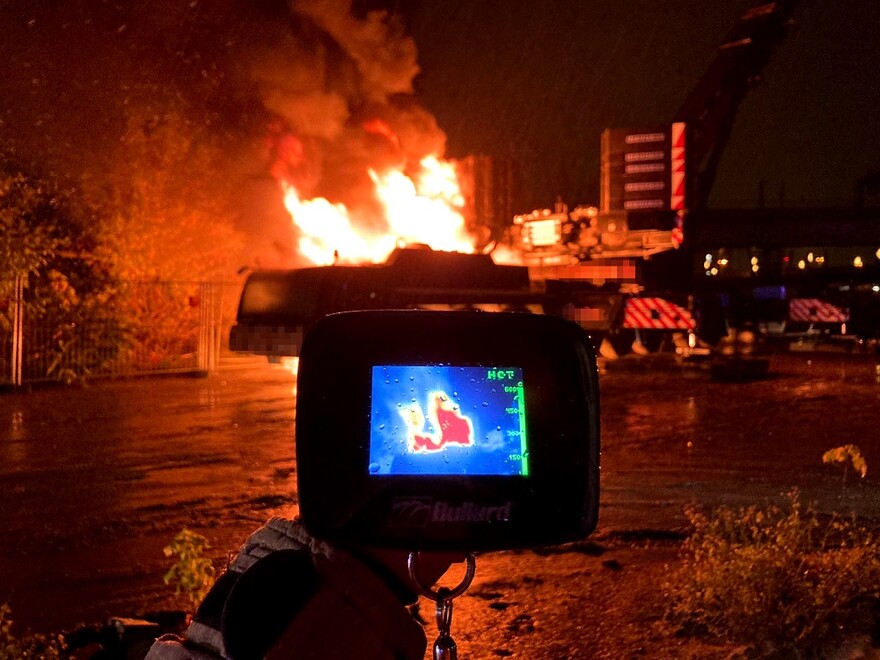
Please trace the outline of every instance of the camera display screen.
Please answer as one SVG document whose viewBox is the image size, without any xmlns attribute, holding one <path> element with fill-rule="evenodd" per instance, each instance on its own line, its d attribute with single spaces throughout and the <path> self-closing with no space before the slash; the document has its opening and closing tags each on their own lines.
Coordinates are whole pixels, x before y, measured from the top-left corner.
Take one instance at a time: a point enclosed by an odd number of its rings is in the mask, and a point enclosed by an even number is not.
<svg viewBox="0 0 880 660">
<path fill-rule="evenodd" d="M 436 365 L 381 365 L 372 367 L 370 416 L 369 475 L 402 475 L 529 476 L 529 461 L 526 410 L 522 369 L 515 367 Z"/>
<path fill-rule="evenodd" d="M 324 317 L 306 332 L 297 376 L 296 437 L 297 494 L 303 522 L 314 536 L 331 542 L 424 551 L 495 550 L 555 544 L 583 538 L 595 528 L 598 515 L 600 446 L 598 376 L 591 340 L 580 326 L 554 316 L 517 312 L 378 310 L 348 312 Z"/>
</svg>

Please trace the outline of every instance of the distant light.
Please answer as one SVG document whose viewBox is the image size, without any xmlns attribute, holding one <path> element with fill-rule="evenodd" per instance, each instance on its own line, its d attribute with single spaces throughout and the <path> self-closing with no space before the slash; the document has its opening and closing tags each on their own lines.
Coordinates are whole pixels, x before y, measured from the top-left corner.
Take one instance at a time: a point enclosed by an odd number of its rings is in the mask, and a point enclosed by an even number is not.
<svg viewBox="0 0 880 660">
<path fill-rule="evenodd" d="M 872 291 L 876 293 L 879 292 L 880 292 L 880 285 L 873 285 L 872 287 Z"/>
<path fill-rule="evenodd" d="M 727 266 L 729 262 L 729 261 L 726 257 L 718 260 L 718 264 L 723 267 Z"/>
<path fill-rule="evenodd" d="M 718 273 L 719 272 L 717 267 L 713 267 L 710 271 L 713 276 L 717 275 Z"/>
<path fill-rule="evenodd" d="M 853 261 L 853 266 L 856 268 L 862 268 L 864 264 L 861 256 L 856 256 Z"/>
<path fill-rule="evenodd" d="M 711 261 L 710 260 L 706 260 L 703 265 L 706 270 L 710 269 L 711 265 Z"/>
<path fill-rule="evenodd" d="M 713 256 L 710 254 L 706 254 L 705 256 L 705 260 L 710 263 L 712 262 Z"/>
<path fill-rule="evenodd" d="M 875 255 L 879 260 L 880 258 L 880 249 L 879 247 L 875 254 Z"/>
<path fill-rule="evenodd" d="M 695 333 L 692 332 L 688 334 L 688 346 L 692 349 L 696 347 L 697 343 L 697 337 Z"/>
<path fill-rule="evenodd" d="M 706 270 L 706 276 L 712 276 L 712 272 L 710 270 Z"/>
<path fill-rule="evenodd" d="M 525 225 L 525 231 L 528 242 L 533 246 L 538 247 L 545 247 L 558 244 L 561 239 L 561 227 L 559 222 L 553 218 L 534 220 Z"/>
<path fill-rule="evenodd" d="M 806 268 L 806 262 L 803 260 L 799 260 L 798 264 L 798 268 L 802 270 Z"/>
<path fill-rule="evenodd" d="M 817 264 L 824 264 L 825 262 L 825 257 L 820 255 L 821 256 L 817 256 L 815 260 Z"/>
<path fill-rule="evenodd" d="M 813 263 L 815 257 L 813 252 L 809 252 L 807 256 L 807 260 L 809 263 Z"/>
<path fill-rule="evenodd" d="M 846 335 L 847 333 L 847 326 L 845 322 L 841 324 L 841 335 Z"/>
<path fill-rule="evenodd" d="M 751 259 L 750 263 L 754 266 L 758 264 L 758 257 L 754 256 Z"/>
<path fill-rule="evenodd" d="M 758 272 L 760 267 L 756 264 L 755 263 L 752 267 L 752 272 L 756 273 Z"/>
<path fill-rule="evenodd" d="M 790 261 L 790 257 L 787 255 L 783 257 L 783 262 L 785 263 L 789 263 Z"/>
</svg>

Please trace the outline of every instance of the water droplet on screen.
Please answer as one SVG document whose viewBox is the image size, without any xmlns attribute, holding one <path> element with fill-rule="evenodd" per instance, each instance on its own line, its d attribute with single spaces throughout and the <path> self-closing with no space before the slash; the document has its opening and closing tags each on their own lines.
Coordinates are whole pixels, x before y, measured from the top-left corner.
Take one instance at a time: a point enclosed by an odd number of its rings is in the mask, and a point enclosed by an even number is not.
<svg viewBox="0 0 880 660">
<path fill-rule="evenodd" d="M 399 409 L 400 408 L 402 407 L 402 403 L 398 403 L 397 405 Z"/>
<path fill-rule="evenodd" d="M 453 397 L 458 398 L 459 395 L 458 395 L 457 391 L 454 391 L 453 393 Z"/>
<path fill-rule="evenodd" d="M 484 401 L 483 403 L 482 401 L 482 405 L 483 407 L 487 407 L 489 406 L 488 402 Z"/>
<path fill-rule="evenodd" d="M 399 379 L 395 378 L 394 381 L 395 383 L 399 383 Z"/>
<path fill-rule="evenodd" d="M 385 424 L 380 424 L 378 428 L 381 430 L 383 430 L 385 428 Z"/>
<path fill-rule="evenodd" d="M 379 463 L 375 462 L 373 462 L 369 464 L 369 472 L 374 474 L 379 472 L 380 468 L 380 467 Z"/>
<path fill-rule="evenodd" d="M 501 431 L 501 427 L 500 425 L 496 427 L 497 432 L 498 431 Z"/>
<path fill-rule="evenodd" d="M 410 381 L 414 381 L 414 376 L 410 376 Z"/>
</svg>

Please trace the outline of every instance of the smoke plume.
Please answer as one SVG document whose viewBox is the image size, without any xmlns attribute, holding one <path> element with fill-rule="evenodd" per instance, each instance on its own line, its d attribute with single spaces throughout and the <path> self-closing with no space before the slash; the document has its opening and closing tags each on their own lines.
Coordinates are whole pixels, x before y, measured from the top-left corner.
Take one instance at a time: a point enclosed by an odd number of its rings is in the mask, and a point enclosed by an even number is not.
<svg viewBox="0 0 880 660">
<path fill-rule="evenodd" d="M 368 172 L 393 167 L 407 168 L 429 154 L 442 154 L 446 141 L 433 116 L 414 99 L 412 83 L 419 71 L 415 42 L 405 34 L 401 20 L 385 11 L 374 11 L 360 18 L 352 14 L 350 2 L 327 0 L 301 0 L 291 4 L 291 22 L 277 43 L 256 58 L 251 72 L 266 108 L 281 120 L 274 134 L 276 162 L 273 173 L 293 183 L 304 197 L 320 196 L 344 204 L 360 221 L 378 229 L 383 222 Z"/>
</svg>

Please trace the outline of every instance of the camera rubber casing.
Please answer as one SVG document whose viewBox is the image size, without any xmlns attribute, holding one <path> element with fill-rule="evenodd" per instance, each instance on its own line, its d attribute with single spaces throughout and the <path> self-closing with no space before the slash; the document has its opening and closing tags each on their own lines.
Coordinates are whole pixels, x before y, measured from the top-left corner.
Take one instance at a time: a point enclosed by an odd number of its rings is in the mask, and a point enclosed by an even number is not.
<svg viewBox="0 0 880 660">
<path fill-rule="evenodd" d="M 298 372 L 296 416 L 296 455 L 300 515 L 306 527 L 319 538 L 340 543 L 417 550 L 494 550 L 556 544 L 585 538 L 596 526 L 599 494 L 599 409 L 596 358 L 589 337 L 578 325 L 556 317 L 521 313 L 405 311 L 347 312 L 321 318 L 304 337 Z"/>
</svg>

